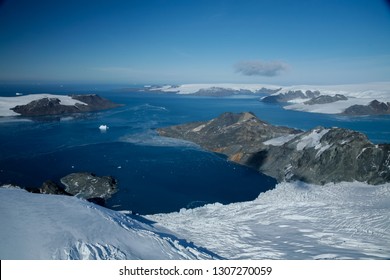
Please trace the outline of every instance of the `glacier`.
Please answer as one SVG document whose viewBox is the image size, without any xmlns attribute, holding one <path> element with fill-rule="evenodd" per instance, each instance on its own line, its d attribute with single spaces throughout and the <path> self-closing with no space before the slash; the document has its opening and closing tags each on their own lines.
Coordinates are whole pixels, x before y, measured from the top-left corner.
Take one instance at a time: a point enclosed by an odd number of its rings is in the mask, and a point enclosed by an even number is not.
<svg viewBox="0 0 390 280">
<path fill-rule="evenodd" d="M 331 183 L 321 186 L 295 182 L 290 183 L 282 182 L 274 189 L 261 194 L 253 201 L 223 205 L 216 203 L 193 209 L 183 209 L 179 212 L 146 216 L 150 220 L 157 222 L 156 227 L 160 226 L 175 232 L 176 236 L 193 241 L 196 245 L 204 247 L 227 259 L 382 259 L 390 259 L 390 184 L 374 186 L 359 182 L 344 182 L 335 184 Z"/>
</svg>

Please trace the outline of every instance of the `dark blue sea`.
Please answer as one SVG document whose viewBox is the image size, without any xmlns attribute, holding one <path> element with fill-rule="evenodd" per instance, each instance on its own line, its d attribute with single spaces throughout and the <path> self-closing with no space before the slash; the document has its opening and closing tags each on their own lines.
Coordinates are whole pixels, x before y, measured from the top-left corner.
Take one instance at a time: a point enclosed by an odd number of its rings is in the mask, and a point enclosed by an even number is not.
<svg viewBox="0 0 390 280">
<path fill-rule="evenodd" d="M 130 210 L 142 214 L 147 214 L 177 211 L 182 208 L 191 208 L 210 203 L 219 202 L 224 204 L 255 199 L 260 193 L 274 188 L 276 180 L 245 167 L 229 162 L 222 156 L 202 150 L 197 146 L 187 142 L 159 137 L 155 132 L 155 128 L 194 121 L 208 120 L 226 111 L 237 112 L 252 111 L 261 119 L 273 124 L 289 126 L 306 130 L 317 126 L 349 128 L 363 132 L 375 143 L 390 142 L 390 116 L 362 117 L 348 117 L 287 111 L 278 105 L 272 105 L 259 102 L 258 98 L 240 97 L 217 98 L 137 93 L 91 87 L 87 89 L 49 87 L 31 87 L 25 86 L 20 88 L 12 87 L 0 87 L 0 96 L 14 96 L 15 92 L 34 93 L 48 92 L 61 94 L 84 93 L 96 93 L 124 106 L 112 110 L 76 115 L 30 119 L 22 118 L 0 118 L 0 184 L 13 184 L 25 187 L 38 187 L 46 180 L 50 179 L 55 181 L 72 172 L 90 172 L 100 175 L 113 175 L 118 181 L 119 191 L 107 203 L 107 207 L 117 210 Z M 109 125 L 108 132 L 102 133 L 99 129 L 100 124 Z"/>
</svg>

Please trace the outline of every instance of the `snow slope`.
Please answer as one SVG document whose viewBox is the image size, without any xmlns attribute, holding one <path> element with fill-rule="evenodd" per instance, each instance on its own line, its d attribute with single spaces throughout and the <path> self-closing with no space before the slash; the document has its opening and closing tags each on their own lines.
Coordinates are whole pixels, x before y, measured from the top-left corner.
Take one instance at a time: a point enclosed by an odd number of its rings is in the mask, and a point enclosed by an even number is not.
<svg viewBox="0 0 390 280">
<path fill-rule="evenodd" d="M 87 105 L 87 104 L 78 100 L 74 99 L 69 96 L 62 95 L 44 94 L 31 94 L 29 95 L 25 95 L 13 97 L 0 97 L 0 116 L 14 116 L 21 115 L 11 110 L 11 108 L 20 105 L 25 105 L 35 100 L 38 100 L 44 98 L 59 98 L 61 105 L 72 106 L 77 103 Z"/>
<path fill-rule="evenodd" d="M 275 189 L 262 194 L 254 201 L 238 203 L 228 205 L 214 204 L 195 209 L 183 210 L 175 213 L 152 215 L 146 217 L 157 222 L 159 226 L 171 229 L 178 237 L 193 241 L 197 246 L 203 246 L 228 259 L 390 259 L 390 184 L 374 186 L 356 182 L 350 183 L 328 184 L 324 186 L 311 185 L 297 182 L 295 183 L 279 183 Z"/>
<path fill-rule="evenodd" d="M 166 230 L 162 233 L 151 226 L 137 221 L 122 214 L 73 197 L 54 195 L 31 194 L 23 190 L 12 188 L 0 188 L 0 259 L 135 259 L 209 259 L 213 256 L 206 251 L 175 237 Z"/>
</svg>

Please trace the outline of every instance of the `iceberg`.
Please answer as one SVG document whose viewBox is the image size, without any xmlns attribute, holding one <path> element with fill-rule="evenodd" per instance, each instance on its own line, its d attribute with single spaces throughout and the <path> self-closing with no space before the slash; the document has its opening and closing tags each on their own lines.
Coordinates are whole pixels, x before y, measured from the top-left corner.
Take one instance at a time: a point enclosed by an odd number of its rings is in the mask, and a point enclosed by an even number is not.
<svg viewBox="0 0 390 280">
<path fill-rule="evenodd" d="M 100 125 L 99 128 L 100 130 L 105 132 L 106 131 L 110 128 L 106 125 Z"/>
</svg>

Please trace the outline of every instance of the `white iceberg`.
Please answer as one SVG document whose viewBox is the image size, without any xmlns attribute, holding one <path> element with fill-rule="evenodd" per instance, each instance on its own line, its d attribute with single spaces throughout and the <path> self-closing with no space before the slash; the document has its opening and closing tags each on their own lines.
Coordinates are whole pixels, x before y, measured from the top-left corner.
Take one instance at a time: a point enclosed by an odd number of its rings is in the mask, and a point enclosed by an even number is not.
<svg viewBox="0 0 390 280">
<path fill-rule="evenodd" d="M 106 131 L 110 128 L 106 125 L 100 125 L 99 128 L 101 131 Z"/>
</svg>

